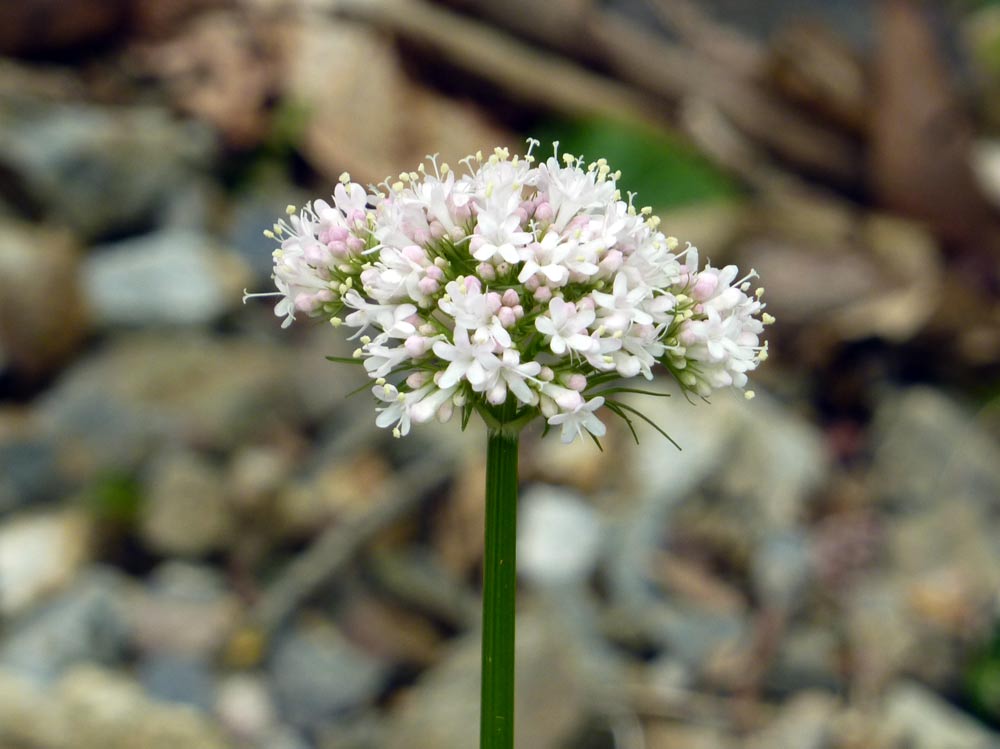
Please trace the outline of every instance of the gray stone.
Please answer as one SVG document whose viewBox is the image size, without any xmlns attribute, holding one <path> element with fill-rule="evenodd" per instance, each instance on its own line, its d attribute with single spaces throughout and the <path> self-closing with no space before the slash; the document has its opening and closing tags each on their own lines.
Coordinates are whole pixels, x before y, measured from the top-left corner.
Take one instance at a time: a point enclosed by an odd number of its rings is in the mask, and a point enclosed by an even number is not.
<svg viewBox="0 0 1000 749">
<path fill-rule="evenodd" d="M 60 681 L 53 695 L 54 705 L 47 719 L 65 721 L 71 726 L 73 742 L 69 745 L 76 749 L 174 749 L 181 747 L 196 747 L 200 749 L 222 749 L 227 745 L 216 727 L 204 716 L 189 706 L 157 702 L 149 699 L 135 682 L 125 676 L 90 666 L 73 670 Z"/>
<path fill-rule="evenodd" d="M 836 692 L 843 687 L 841 674 L 842 644 L 835 633 L 824 627 L 817 626 L 813 627 L 801 626 L 794 628 L 785 635 L 765 678 L 765 683 L 769 690 L 781 693 L 793 693 L 806 688 L 828 689 Z"/>
<path fill-rule="evenodd" d="M 101 569 L 88 573 L 62 595 L 18 621 L 0 646 L 0 666 L 40 683 L 50 683 L 72 665 L 87 662 L 115 664 L 123 657 L 129 633 L 125 609 L 128 583 L 122 576 L 110 570 Z"/>
<path fill-rule="evenodd" d="M 782 532 L 769 533 L 755 548 L 752 563 L 752 574 L 756 589 L 765 603 L 787 611 L 794 609 L 801 601 L 802 595 L 813 576 L 811 548 L 806 533 L 795 529 Z"/>
<path fill-rule="evenodd" d="M 83 104 L 8 99 L 0 103 L 0 119 L 3 123 L 4 137 L 0 142 L 0 164 L 16 177 L 23 195 L 49 218 L 88 238 L 158 222 L 175 197 L 189 191 L 197 184 L 196 174 L 213 158 L 215 144 L 208 128 L 193 122 L 178 122 L 165 110 L 147 107 L 102 107 Z"/>
<path fill-rule="evenodd" d="M 88 332 L 88 322 L 78 281 L 79 247 L 68 233 L 47 228 L 0 220 L 0 369 L 9 368 L 29 377 L 43 375 L 56 370 L 74 352 Z"/>
<path fill-rule="evenodd" d="M 68 585 L 89 557 L 91 546 L 91 527 L 88 517 L 74 509 L 42 513 L 25 513 L 10 517 L 0 524 L 0 615 L 12 616 L 25 610 L 38 601 Z"/>
<path fill-rule="evenodd" d="M 317 728 L 330 721 L 369 704 L 383 688 L 387 671 L 386 664 L 356 647 L 328 623 L 318 622 L 297 627 L 278 642 L 270 662 L 270 670 L 275 692 L 283 717 L 293 725 L 302 728 Z"/>
<path fill-rule="evenodd" d="M 518 616 L 516 647 L 517 691 L 515 697 L 515 746 L 537 749 L 558 749 L 586 722 L 584 689 L 572 665 L 572 659 L 565 650 L 562 635 L 543 618 L 523 612 Z M 391 715 L 383 749 L 466 749 L 477 745 L 479 733 L 480 663 L 480 641 L 478 632 L 457 642 L 451 652 L 437 665 L 423 675 L 401 707 Z"/>
<path fill-rule="evenodd" d="M 835 720 L 840 708 L 838 700 L 831 694 L 815 691 L 802 691 L 783 706 L 779 714 L 766 728 L 750 738 L 747 743 L 747 749 L 822 749 L 837 745 L 834 738 Z"/>
<path fill-rule="evenodd" d="M 962 499 L 994 509 L 1000 506 L 1000 448 L 992 437 L 977 424 L 973 414 L 935 390 L 916 386 L 884 400 L 877 413 L 874 424 L 873 443 L 877 446 L 872 473 L 876 490 L 883 498 L 902 510 L 915 510 Z"/>
<path fill-rule="evenodd" d="M 519 573 L 538 585 L 582 583 L 594 569 L 600 552 L 602 523 L 597 513 L 578 493 L 557 487 L 535 484 L 520 497 L 517 564 Z"/>
<path fill-rule="evenodd" d="M 901 745 L 918 749 L 997 749 L 1000 745 L 1000 735 L 989 730 L 970 716 L 960 711 L 926 688 L 914 682 L 899 682 L 890 689 L 885 699 L 884 709 L 886 726 L 894 735 Z"/>
<path fill-rule="evenodd" d="M 97 248 L 87 256 L 82 269 L 83 288 L 96 322 L 109 325 L 190 325 L 210 323 L 240 303 L 242 290 L 250 283 L 249 271 L 238 257 L 220 247 L 214 240 L 198 232 L 180 229 L 169 229 Z"/>
<path fill-rule="evenodd" d="M 61 475 L 57 453 L 51 441 L 35 436 L 26 435 L 0 440 L 0 515 L 11 510 L 40 501 L 54 499 L 65 486 L 65 480 Z"/>
<path fill-rule="evenodd" d="M 286 351 L 275 345 L 190 334 L 121 336 L 105 348 L 75 365 L 54 388 L 40 398 L 36 416 L 43 436 L 71 451 L 80 470 L 125 469 L 133 468 L 157 446 L 167 441 L 227 450 L 253 435 L 266 432 L 277 422 L 297 419 L 302 409 L 297 392 L 289 384 Z"/>
<path fill-rule="evenodd" d="M 209 665 L 204 661 L 170 653 L 161 653 L 145 657 L 138 663 L 137 677 L 149 696 L 155 700 L 189 705 L 205 712 L 212 710 L 215 699 L 215 680 Z"/>
<path fill-rule="evenodd" d="M 235 596 L 226 587 L 218 572 L 212 568 L 175 560 L 163 564 L 152 573 L 149 585 L 133 597 L 129 612 L 132 621 L 134 644 L 140 651 L 153 654 L 167 652 L 197 660 L 206 660 L 218 653 L 235 627 L 240 608 Z"/>
<path fill-rule="evenodd" d="M 710 404 L 691 405 L 682 398 L 635 398 L 631 404 L 669 432 L 682 448 L 678 453 L 652 430 L 637 424 L 641 442 L 630 460 L 630 473 L 636 478 L 628 496 L 634 506 L 623 510 L 611 534 L 612 550 L 607 556 L 613 602 L 648 639 L 672 649 L 686 664 L 696 669 L 721 648 L 729 646 L 742 636 L 746 625 L 741 616 L 718 614 L 679 604 L 663 597 L 648 583 L 648 570 L 654 567 L 664 538 L 683 533 L 681 509 L 691 509 L 695 517 L 709 516 L 720 525 L 720 535 L 733 538 L 741 554 L 748 554 L 768 538 L 775 539 L 771 548 L 762 547 L 756 580 L 762 591 L 787 603 L 801 587 L 805 551 L 799 543 L 777 542 L 778 538 L 797 539 L 809 498 L 826 478 L 827 466 L 822 440 L 813 426 L 789 414 L 764 395 L 751 402 L 722 392 Z M 796 570 L 777 570 L 768 557 L 780 555 L 786 560 L 794 553 Z"/>
<path fill-rule="evenodd" d="M 235 532 L 234 515 L 228 501 L 224 478 L 221 470 L 195 452 L 171 452 L 158 459 L 151 468 L 146 484 L 146 499 L 142 506 L 140 516 L 140 529 L 142 537 L 154 549 L 169 555 L 198 556 L 224 548 Z"/>
<path fill-rule="evenodd" d="M 284 745 L 274 739 L 280 730 L 276 722 L 276 709 L 267 683 L 261 674 L 239 673 L 224 677 L 218 685 L 215 712 L 227 732 L 239 740 L 264 747 L 275 747 Z"/>
</svg>

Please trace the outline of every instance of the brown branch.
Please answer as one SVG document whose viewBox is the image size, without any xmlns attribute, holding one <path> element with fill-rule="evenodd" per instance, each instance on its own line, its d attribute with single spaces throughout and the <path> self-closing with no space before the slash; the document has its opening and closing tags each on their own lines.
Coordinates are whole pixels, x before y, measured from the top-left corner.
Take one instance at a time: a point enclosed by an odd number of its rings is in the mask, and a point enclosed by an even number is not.
<svg viewBox="0 0 1000 749">
<path fill-rule="evenodd" d="M 533 105 L 573 114 L 585 114 L 662 124 L 663 106 L 631 88 L 607 78 L 586 71 L 560 56 L 537 49 L 513 37 L 421 0 L 337 0 L 332 7 L 341 16 L 364 21 L 432 47 L 445 59 L 482 78 L 497 84 L 518 98 Z"/>
</svg>

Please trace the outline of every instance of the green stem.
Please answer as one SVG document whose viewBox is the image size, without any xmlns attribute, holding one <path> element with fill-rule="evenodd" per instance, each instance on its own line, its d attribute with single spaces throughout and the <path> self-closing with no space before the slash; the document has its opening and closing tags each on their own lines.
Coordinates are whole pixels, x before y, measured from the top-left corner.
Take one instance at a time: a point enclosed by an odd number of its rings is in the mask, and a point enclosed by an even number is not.
<svg viewBox="0 0 1000 749">
<path fill-rule="evenodd" d="M 514 749 L 514 659 L 516 571 L 515 557 L 516 535 L 518 435 L 516 431 L 503 428 L 512 418 L 516 409 L 514 399 L 509 396 L 507 402 L 497 410 L 499 428 L 490 428 L 488 434 L 486 489 L 486 508 L 483 601 L 481 720 L 480 749 Z"/>
</svg>

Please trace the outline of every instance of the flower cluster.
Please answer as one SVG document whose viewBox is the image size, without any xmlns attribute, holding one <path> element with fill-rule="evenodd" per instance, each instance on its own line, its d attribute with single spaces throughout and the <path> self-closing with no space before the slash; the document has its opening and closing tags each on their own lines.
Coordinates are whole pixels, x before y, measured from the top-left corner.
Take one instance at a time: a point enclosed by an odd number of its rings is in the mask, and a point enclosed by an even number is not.
<svg viewBox="0 0 1000 749">
<path fill-rule="evenodd" d="M 741 278 L 735 266 L 699 268 L 698 250 L 690 246 L 677 253 L 677 240 L 658 231 L 659 218 L 621 198 L 615 174 L 603 158 L 587 165 L 578 157 L 558 154 L 537 165 L 531 151 L 538 141 L 530 141 L 526 155 L 511 157 L 506 149 L 467 157 L 463 176 L 429 156 L 428 165 L 367 190 L 343 174 L 330 202 L 317 199 L 264 233 L 281 244 L 274 254 L 274 278 L 280 298 L 275 310 L 288 326 L 297 315 L 321 317 L 353 329 L 359 345 L 354 354 L 374 381 L 378 426 L 392 428 L 395 436 L 407 435 L 412 423 L 449 419 L 457 408 L 466 420 L 475 410 L 491 424 L 525 422 L 540 413 L 567 443 L 586 432 L 597 438 L 606 432 L 596 412 L 603 405 L 624 418 L 642 415 L 611 396 L 631 390 L 621 382 L 639 375 L 651 380 L 657 363 L 671 373 L 684 390 L 702 397 L 727 385 L 744 389 L 748 373 L 767 357 L 767 346 L 759 341 L 765 323 L 772 321 L 761 300 L 763 289 L 749 292 L 753 272 Z"/>
</svg>

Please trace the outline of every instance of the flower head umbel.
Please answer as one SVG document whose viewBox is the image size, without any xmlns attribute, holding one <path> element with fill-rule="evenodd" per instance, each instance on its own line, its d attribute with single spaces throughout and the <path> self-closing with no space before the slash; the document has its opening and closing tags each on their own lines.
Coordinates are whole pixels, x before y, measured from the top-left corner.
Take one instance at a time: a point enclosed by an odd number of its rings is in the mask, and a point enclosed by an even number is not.
<svg viewBox="0 0 1000 749">
<path fill-rule="evenodd" d="M 763 311 L 762 288 L 751 292 L 752 271 L 741 279 L 735 266 L 698 268 L 698 251 L 690 246 L 677 253 L 677 240 L 659 231 L 659 218 L 621 198 L 615 174 L 602 158 L 588 165 L 567 153 L 537 165 L 531 151 L 538 141 L 530 141 L 526 156 L 513 156 L 499 147 L 486 159 L 480 152 L 463 160 L 467 172 L 461 176 L 431 157 L 427 166 L 366 190 L 343 174 L 331 202 L 318 200 L 278 222 L 267 235 L 280 243 L 274 254 L 274 279 L 281 298 L 274 310 L 286 326 L 299 316 L 318 317 L 352 328 L 359 345 L 354 354 L 373 380 L 378 424 L 404 436 L 413 424 L 451 417 L 457 408 L 465 420 L 475 411 L 494 424 L 501 404 L 519 425 L 540 414 L 569 442 L 586 433 L 597 439 L 606 431 L 596 411 L 603 405 L 627 420 L 638 413 L 611 396 L 631 390 L 621 382 L 640 375 L 649 380 L 659 364 L 688 392 L 703 397 L 722 387 L 746 388 L 748 373 L 767 357 L 762 327 L 774 319 Z"/>
</svg>

